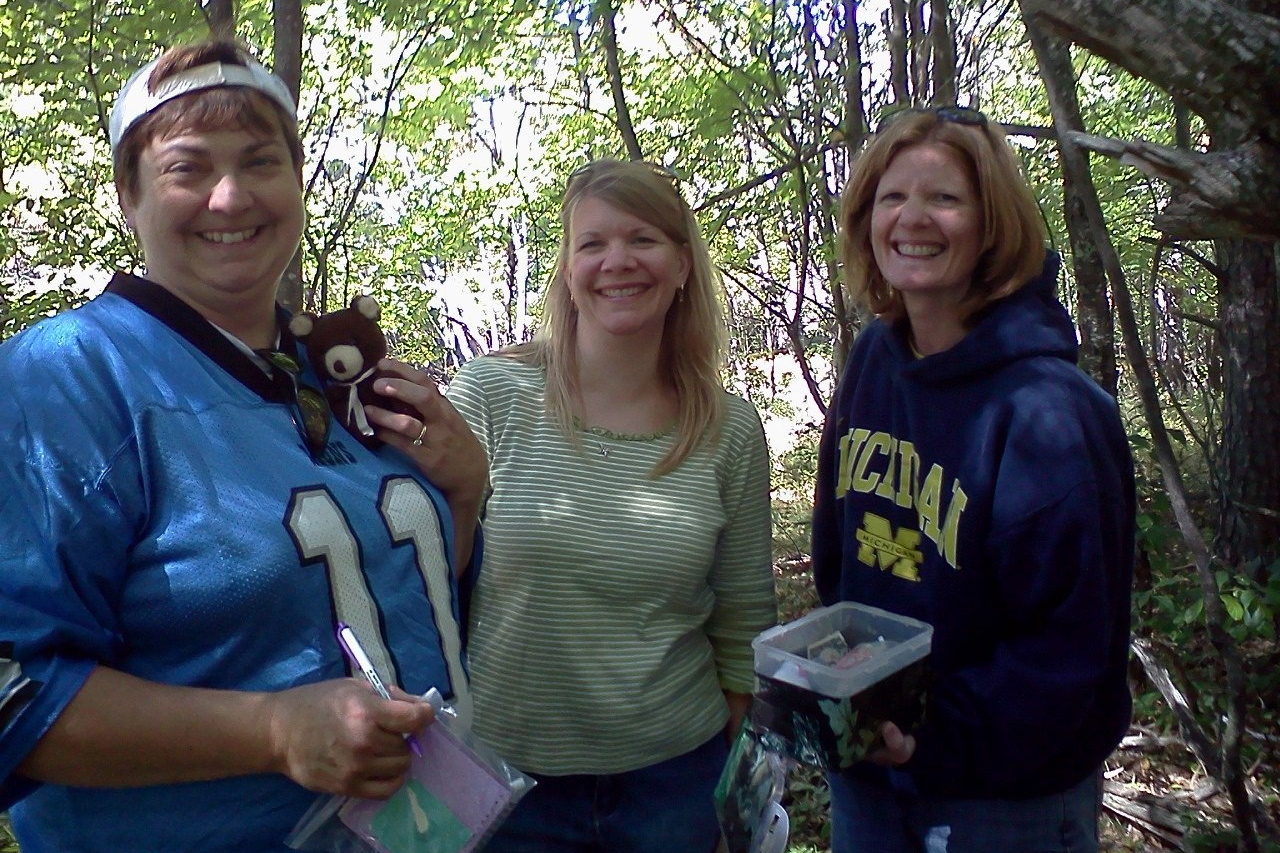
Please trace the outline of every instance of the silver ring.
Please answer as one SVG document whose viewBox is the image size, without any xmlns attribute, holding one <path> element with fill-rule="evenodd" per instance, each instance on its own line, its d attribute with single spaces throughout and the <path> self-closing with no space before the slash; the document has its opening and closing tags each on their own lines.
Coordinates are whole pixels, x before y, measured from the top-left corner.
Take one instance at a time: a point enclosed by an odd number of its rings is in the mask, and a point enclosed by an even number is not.
<svg viewBox="0 0 1280 853">
<path fill-rule="evenodd" d="M 411 441 L 413 446 L 423 446 L 425 436 L 427 431 L 427 427 L 425 423 L 423 423 L 421 430 L 417 437 Z"/>
</svg>

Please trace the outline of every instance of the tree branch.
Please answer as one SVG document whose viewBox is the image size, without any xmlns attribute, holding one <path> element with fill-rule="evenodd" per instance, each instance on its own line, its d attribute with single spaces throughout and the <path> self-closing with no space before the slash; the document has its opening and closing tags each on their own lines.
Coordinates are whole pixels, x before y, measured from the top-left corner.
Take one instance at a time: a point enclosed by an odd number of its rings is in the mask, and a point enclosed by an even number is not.
<svg viewBox="0 0 1280 853">
<path fill-rule="evenodd" d="M 1272 142 L 1280 142 L 1280 112 L 1274 108 L 1280 101 L 1280 19 L 1240 9 L 1237 5 L 1219 0 L 1039 0 L 1022 0 L 1023 13 L 1069 40 L 1164 88 L 1175 100 L 1202 116 L 1216 130 L 1232 130 L 1241 138 L 1257 127 Z"/>
<path fill-rule="evenodd" d="M 1248 10 L 1220 0 L 1019 0 L 1028 24 L 1046 28 L 1166 90 L 1177 104 L 1201 115 L 1221 150 L 1206 154 L 1139 142 L 1127 143 L 1081 134 L 1074 137 L 1076 144 L 1117 158 L 1173 185 L 1172 199 L 1153 223 L 1161 230 L 1180 239 L 1242 238 L 1269 241 L 1280 239 L 1280 111 L 1274 108 L 1280 101 L 1280 19 L 1271 15 L 1278 0 L 1255 0 Z M 1231 150 L 1221 146 L 1223 142 L 1240 145 Z"/>
<path fill-rule="evenodd" d="M 616 10 L 612 0 L 606 0 L 603 4 L 603 33 L 606 65 L 615 108 L 615 121 L 631 160 L 642 160 L 644 155 L 635 132 L 626 100 L 620 65 L 616 28 Z"/>
<path fill-rule="evenodd" d="M 1198 152 L 1171 148 L 1142 141 L 1125 141 L 1078 132 L 1068 132 L 1068 137 L 1079 146 L 1106 155 L 1174 186 L 1174 193 L 1163 211 L 1155 217 L 1154 225 L 1176 239 L 1213 239 L 1235 237 L 1264 240 L 1280 240 L 1280 148 L 1255 141 L 1221 152 Z"/>
</svg>

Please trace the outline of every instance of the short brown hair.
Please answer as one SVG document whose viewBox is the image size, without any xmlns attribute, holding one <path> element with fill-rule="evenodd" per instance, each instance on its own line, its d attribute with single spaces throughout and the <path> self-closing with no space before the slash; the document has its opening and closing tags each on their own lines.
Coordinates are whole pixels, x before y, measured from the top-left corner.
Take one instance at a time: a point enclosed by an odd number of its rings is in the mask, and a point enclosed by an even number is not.
<svg viewBox="0 0 1280 853">
<path fill-rule="evenodd" d="M 962 306 L 967 318 L 986 305 L 1018 290 L 1041 271 L 1045 254 L 1046 229 L 1035 200 L 1002 131 L 994 123 L 970 124 L 946 120 L 931 110 L 911 110 L 877 133 L 856 159 L 841 198 L 839 248 L 845 284 L 852 298 L 887 320 L 898 320 L 905 312 L 901 297 L 884 279 L 874 258 L 870 235 L 871 210 L 879 182 L 895 157 L 906 149 L 927 144 L 944 145 L 957 154 L 978 197 L 982 215 L 982 251 Z"/>
<path fill-rule="evenodd" d="M 113 163 L 115 185 L 122 194 L 133 196 L 137 190 L 137 166 L 142 150 L 153 140 L 186 131 L 238 127 L 272 135 L 278 128 L 282 132 L 295 168 L 300 171 L 303 153 L 296 120 L 271 99 L 244 86 L 221 86 L 194 91 L 161 105 L 131 126 L 117 145 Z M 247 49 L 237 42 L 213 40 L 170 48 L 156 63 L 147 83 L 151 89 L 166 79 L 189 69 L 216 62 L 246 66 L 249 55 Z"/>
</svg>

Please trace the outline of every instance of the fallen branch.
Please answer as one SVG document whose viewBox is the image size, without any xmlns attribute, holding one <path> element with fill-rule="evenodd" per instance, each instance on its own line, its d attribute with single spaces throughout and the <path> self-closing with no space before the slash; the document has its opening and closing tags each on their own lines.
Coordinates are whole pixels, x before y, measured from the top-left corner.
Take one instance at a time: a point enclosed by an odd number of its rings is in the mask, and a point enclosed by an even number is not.
<svg viewBox="0 0 1280 853">
<path fill-rule="evenodd" d="M 1186 742 L 1177 736 L 1167 735 L 1163 736 L 1146 733 L 1142 733 L 1134 735 L 1129 735 L 1123 738 L 1117 748 L 1123 750 L 1152 751 L 1160 751 L 1170 747 L 1187 748 Z"/>
<path fill-rule="evenodd" d="M 1177 813 L 1155 801 L 1149 793 L 1108 781 L 1103 785 L 1102 804 L 1104 809 L 1118 819 L 1131 824 L 1147 835 L 1157 839 L 1169 848 L 1180 849 L 1185 831 Z"/>
<path fill-rule="evenodd" d="M 1146 638 L 1136 638 L 1132 643 L 1132 648 L 1148 679 L 1156 688 L 1173 712 L 1188 747 L 1210 776 L 1221 779 L 1222 773 L 1212 738 L 1198 722 L 1190 703 L 1181 686 L 1175 683 L 1168 668 L 1161 661 L 1156 647 Z"/>
</svg>

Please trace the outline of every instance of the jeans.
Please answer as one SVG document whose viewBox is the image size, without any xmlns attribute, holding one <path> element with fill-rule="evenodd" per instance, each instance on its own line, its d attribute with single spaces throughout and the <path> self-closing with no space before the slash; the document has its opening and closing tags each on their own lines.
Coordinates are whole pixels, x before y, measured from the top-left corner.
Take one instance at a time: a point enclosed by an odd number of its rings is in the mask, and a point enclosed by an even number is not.
<svg viewBox="0 0 1280 853">
<path fill-rule="evenodd" d="M 924 797 L 849 776 L 830 775 L 833 853 L 1095 853 L 1098 849 L 1097 828 L 1100 805 L 1100 774 L 1094 773 L 1072 788 L 1059 794 L 1026 799 L 945 799 Z"/>
<path fill-rule="evenodd" d="M 664 762 L 620 774 L 552 776 L 530 774 L 538 784 L 524 796 L 484 849 L 482 853 L 712 853 L 719 841 L 720 833 L 712 796 L 727 757 L 728 744 L 720 733 L 696 749 Z"/>
</svg>

